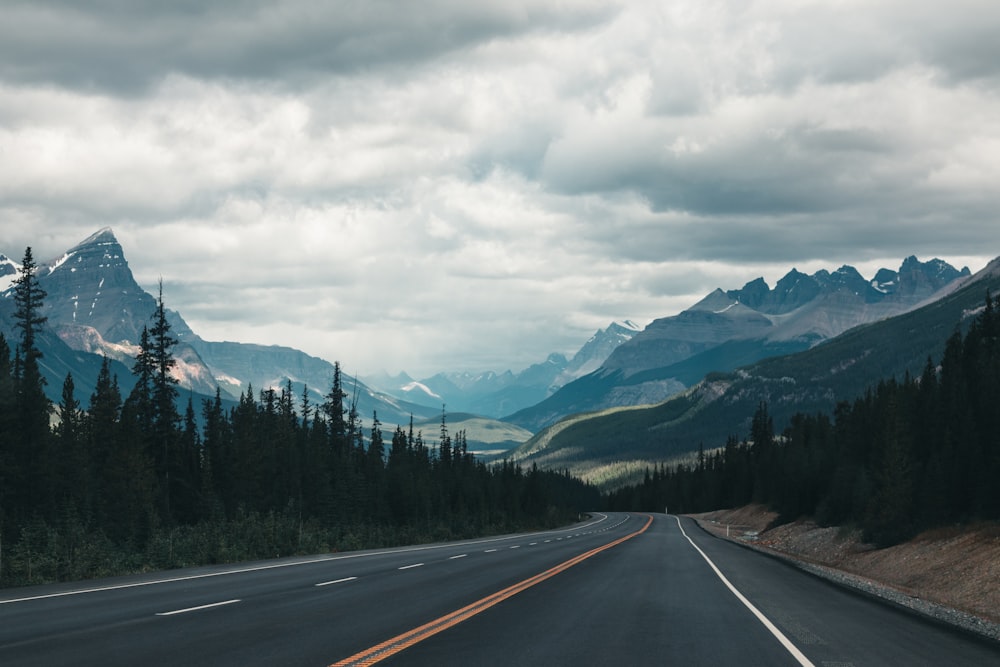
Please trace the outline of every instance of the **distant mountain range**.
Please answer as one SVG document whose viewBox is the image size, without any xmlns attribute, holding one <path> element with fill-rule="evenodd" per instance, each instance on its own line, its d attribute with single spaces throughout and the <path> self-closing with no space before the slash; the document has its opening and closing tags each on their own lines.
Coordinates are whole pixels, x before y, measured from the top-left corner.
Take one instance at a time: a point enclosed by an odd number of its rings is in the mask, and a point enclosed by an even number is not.
<svg viewBox="0 0 1000 667">
<path fill-rule="evenodd" d="M 416 381 L 405 373 L 395 376 L 366 376 L 362 380 L 388 394 L 402 397 L 411 402 L 431 406 L 446 405 L 449 411 L 467 412 L 497 419 L 533 405 L 543 400 L 568 383 L 596 370 L 618 346 L 628 341 L 641 330 L 638 326 L 627 320 L 623 322 L 614 322 L 605 329 L 597 331 L 570 359 L 559 353 L 550 354 L 545 361 L 531 366 L 516 374 L 509 370 L 503 373 L 489 372 L 480 373 L 458 372 L 441 373 Z"/>
<path fill-rule="evenodd" d="M 562 426 L 544 431 L 520 448 L 517 456 L 561 466 L 574 460 L 560 433 L 573 432 L 576 444 L 602 437 L 601 444 L 572 450 L 594 462 L 657 452 L 656 457 L 693 447 L 691 438 L 715 438 L 722 428 L 736 431 L 752 411 L 713 413 L 728 402 L 712 402 L 735 386 L 752 395 L 742 382 L 747 371 L 726 375 L 737 368 L 766 369 L 784 359 L 814 359 L 789 353 L 809 351 L 837 366 L 882 369 L 868 361 L 860 364 L 838 346 L 874 322 L 894 322 L 902 313 L 931 312 L 921 306 L 948 302 L 960 285 L 970 285 L 969 269 L 958 270 L 938 259 L 922 262 L 909 256 L 897 271 L 883 269 L 867 280 L 851 267 L 807 275 L 793 269 L 772 288 L 759 278 L 736 290 L 716 290 L 680 314 L 655 320 L 643 330 L 627 320 L 598 331 L 570 358 L 558 353 L 517 373 L 441 373 L 418 381 L 406 375 L 342 379 L 366 421 L 374 411 L 388 428 L 414 419 L 418 426 L 437 424 L 443 404 L 467 432 L 470 449 L 501 452 L 571 414 L 571 423 L 587 423 L 586 435 Z M 48 294 L 43 307 L 49 325 L 38 338 L 49 397 L 57 401 L 65 374 L 73 373 L 78 399 L 86 406 L 103 357 L 110 358 L 124 393 L 134 384 L 130 372 L 143 326 L 150 325 L 157 300 L 136 283 L 122 248 L 111 229 L 104 228 L 51 261 L 39 263 L 38 280 Z M 196 334 L 177 311 L 167 311 L 178 345 L 174 351 L 180 384 L 196 401 L 220 391 L 225 401 L 234 401 L 243 391 L 291 386 L 298 396 L 308 389 L 312 403 L 320 402 L 331 386 L 333 364 L 289 347 L 206 341 Z M 0 329 L 14 345 L 17 339 L 10 288 L 19 268 L 16 262 L 0 254 Z M 659 415 L 637 433 L 620 420 L 619 407 L 629 407 L 629 415 Z M 915 334 L 906 332 L 906 346 L 954 322 L 946 319 Z M 684 406 L 711 404 L 712 421 L 702 423 Z M 688 426 L 665 426 L 664 409 Z M 610 422 L 585 414 L 601 409 L 614 416 Z M 936 338 L 920 347 L 921 355 L 941 341 Z M 886 349 L 900 349 L 900 341 L 885 341 Z M 827 402 L 836 393 L 826 388 L 820 393 Z M 853 391 L 857 382 L 836 389 Z M 786 396 L 789 406 L 802 402 Z M 608 432 L 609 422 L 622 431 Z M 659 402 L 679 394 L 675 401 Z"/>
<path fill-rule="evenodd" d="M 758 360 L 805 350 L 854 327 L 904 313 L 947 292 L 970 274 L 968 267 L 958 270 L 938 258 L 924 263 L 910 256 L 897 271 L 882 269 L 869 281 L 850 265 L 832 272 L 820 271 L 810 276 L 793 269 L 771 289 L 761 277 L 738 290 L 715 290 L 692 307 L 676 315 L 655 320 L 640 333 L 616 347 L 597 371 L 567 384 L 544 401 L 504 418 L 534 432 L 568 415 L 613 407 L 656 403 L 686 389 L 712 371 L 729 371 Z"/>
<path fill-rule="evenodd" d="M 766 401 L 779 433 L 794 413 L 832 412 L 838 400 L 852 400 L 879 381 L 908 373 L 918 377 L 929 358 L 939 363 L 948 337 L 982 308 L 987 293 L 1000 291 L 1000 257 L 978 273 L 948 281 L 952 274 L 934 262 L 922 266 L 909 259 L 903 265 L 917 270 L 921 283 L 929 272 L 938 277 L 915 289 L 912 282 L 898 281 L 917 298 L 931 290 L 934 296 L 904 313 L 859 326 L 798 353 L 764 359 L 729 372 L 710 373 L 690 389 L 654 405 L 620 407 L 573 415 L 539 432 L 512 454 L 515 459 L 545 467 L 564 468 L 612 486 L 645 465 L 691 454 L 701 443 L 707 448 L 722 446 L 728 436 L 747 437 L 751 416 L 761 401 Z M 858 296 L 875 296 L 862 291 Z"/>
</svg>

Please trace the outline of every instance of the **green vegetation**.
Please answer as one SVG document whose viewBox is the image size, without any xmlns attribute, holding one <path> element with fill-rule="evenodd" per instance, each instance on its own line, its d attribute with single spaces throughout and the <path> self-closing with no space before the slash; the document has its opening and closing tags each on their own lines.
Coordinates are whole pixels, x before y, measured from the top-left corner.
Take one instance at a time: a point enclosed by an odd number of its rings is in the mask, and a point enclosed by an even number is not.
<svg viewBox="0 0 1000 667">
<path fill-rule="evenodd" d="M 766 403 L 760 403 L 752 419 L 749 440 L 741 443 L 731 436 L 721 451 L 706 455 L 702 450 L 694 463 L 648 470 L 642 482 L 619 490 L 607 496 L 610 509 L 658 510 L 666 506 L 677 512 L 696 512 L 757 502 L 766 503 L 787 521 L 809 514 L 825 525 L 858 524 L 867 539 L 881 546 L 899 542 L 928 527 L 977 519 L 1000 520 L 1000 407 L 1000 301 L 987 294 L 985 306 L 964 333 L 956 330 L 948 340 L 939 366 L 927 357 L 921 375 L 884 379 L 852 402 L 838 402 L 832 416 L 822 413 L 793 415 L 780 437 L 775 437 L 773 418 Z"/>
<path fill-rule="evenodd" d="M 16 316 L 21 338 L 14 351 L 0 334 L 0 585 L 19 585 L 193 565 L 430 541 L 554 526 L 576 519 L 579 512 L 599 505 L 599 492 L 565 473 L 523 468 L 508 461 L 488 466 L 470 454 L 464 430 L 450 435 L 443 410 L 437 446 L 426 445 L 421 432 L 397 427 L 386 443 L 377 414 L 366 432 L 341 385 L 339 364 L 335 364 L 331 388 L 322 405 L 311 404 L 307 390 L 295 398 L 290 383 L 280 391 L 247 389 L 236 406 L 225 410 L 220 394 L 196 407 L 190 397 L 179 411 L 178 390 L 171 373 L 174 345 L 161 294 L 149 328 L 144 329 L 133 371 L 135 384 L 125 397 L 106 359 L 86 408 L 75 399 L 73 377 L 67 374 L 58 407 L 46 399 L 35 336 L 46 321 L 39 314 L 45 294 L 38 286 L 29 247 L 15 288 Z"/>
</svg>

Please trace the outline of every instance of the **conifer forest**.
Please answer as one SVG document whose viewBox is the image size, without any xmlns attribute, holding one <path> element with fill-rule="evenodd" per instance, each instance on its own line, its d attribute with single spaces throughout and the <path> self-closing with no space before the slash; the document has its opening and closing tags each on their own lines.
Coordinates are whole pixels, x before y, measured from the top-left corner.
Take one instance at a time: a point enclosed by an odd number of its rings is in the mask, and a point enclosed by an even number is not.
<svg viewBox="0 0 1000 667">
<path fill-rule="evenodd" d="M 464 432 L 449 434 L 444 409 L 436 442 L 430 445 L 412 424 L 384 433 L 376 413 L 366 430 L 343 386 L 337 364 L 325 402 L 312 404 L 307 390 L 295 397 L 290 382 L 284 389 L 245 390 L 237 405 L 226 408 L 217 391 L 215 399 L 184 400 L 172 375 L 174 345 L 161 288 L 156 312 L 143 332 L 134 366 L 135 386 L 124 396 L 105 359 L 95 391 L 84 406 L 74 398 L 73 377 L 66 376 L 58 406 L 45 396 L 36 337 L 46 322 L 41 310 L 46 295 L 35 277 L 36 264 L 28 247 L 13 292 L 18 340 L 9 342 L 0 334 L 0 586 L 86 578 L 148 570 L 441 540 L 559 525 L 575 520 L 579 512 L 599 506 L 599 492 L 565 473 L 522 468 L 507 461 L 487 466 L 468 451 Z"/>
<path fill-rule="evenodd" d="M 701 446 L 696 462 L 648 470 L 642 482 L 610 494 L 609 508 L 651 511 L 699 512 L 760 502 L 779 513 L 784 521 L 810 515 L 823 525 L 858 525 L 867 540 L 881 547 L 903 541 L 924 529 L 947 524 L 1000 519 L 1000 300 L 987 294 L 984 305 L 964 329 L 958 328 L 948 340 L 939 363 L 929 358 L 920 377 L 886 378 L 854 400 L 839 401 L 834 414 L 795 414 L 781 434 L 775 434 L 767 404 L 762 402 L 753 417 L 749 439 L 741 441 L 732 435 L 722 448 L 707 452 Z"/>
</svg>

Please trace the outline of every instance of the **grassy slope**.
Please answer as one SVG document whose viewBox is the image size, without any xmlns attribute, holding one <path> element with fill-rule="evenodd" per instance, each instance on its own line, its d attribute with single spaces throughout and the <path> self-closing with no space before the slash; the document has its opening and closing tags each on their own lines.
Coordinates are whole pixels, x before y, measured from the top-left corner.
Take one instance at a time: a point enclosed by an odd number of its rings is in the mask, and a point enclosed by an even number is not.
<svg viewBox="0 0 1000 667">
<path fill-rule="evenodd" d="M 506 452 L 512 450 L 532 437 L 532 433 L 515 425 L 484 417 L 465 413 L 447 413 L 446 424 L 448 431 L 453 437 L 459 431 L 465 431 L 469 449 L 475 452 L 495 452 L 499 450 Z M 422 432 L 425 443 L 435 445 L 439 442 L 440 421 L 426 420 L 414 424 Z"/>
</svg>

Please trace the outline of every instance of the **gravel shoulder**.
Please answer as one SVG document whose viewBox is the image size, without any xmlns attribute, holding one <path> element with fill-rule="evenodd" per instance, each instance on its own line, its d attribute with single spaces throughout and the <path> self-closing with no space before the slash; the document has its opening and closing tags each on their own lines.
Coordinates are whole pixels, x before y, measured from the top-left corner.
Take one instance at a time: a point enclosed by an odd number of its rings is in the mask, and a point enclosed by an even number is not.
<svg viewBox="0 0 1000 667">
<path fill-rule="evenodd" d="M 807 519 L 772 527 L 778 515 L 757 504 L 740 508 L 692 515 L 706 531 L 781 558 L 817 575 L 977 634 L 1000 641 L 1000 524 L 993 522 L 936 529 L 923 533 L 908 542 L 879 550 L 861 541 L 859 531 L 836 527 L 822 527 Z"/>
</svg>

